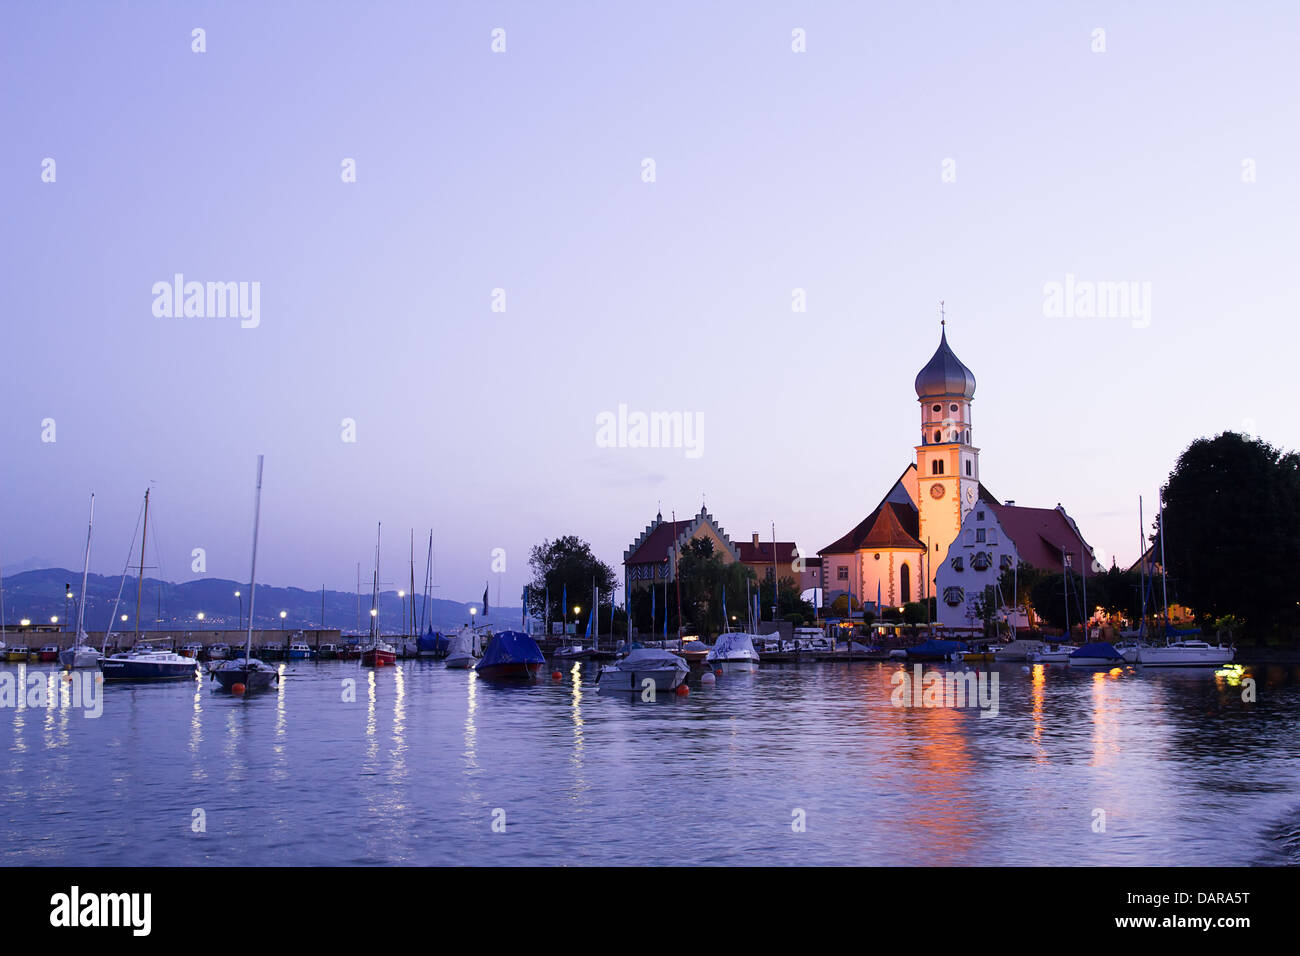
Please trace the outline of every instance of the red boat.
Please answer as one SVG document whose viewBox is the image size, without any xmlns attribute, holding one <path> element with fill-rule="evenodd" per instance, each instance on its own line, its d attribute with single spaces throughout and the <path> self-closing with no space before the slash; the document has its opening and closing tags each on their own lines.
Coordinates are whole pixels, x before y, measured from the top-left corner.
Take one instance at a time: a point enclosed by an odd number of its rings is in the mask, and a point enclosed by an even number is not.
<svg viewBox="0 0 1300 956">
<path fill-rule="evenodd" d="M 58 662 L 59 653 L 59 646 L 56 644 L 48 644 L 41 647 L 37 654 L 37 660 L 42 663 Z"/>
<path fill-rule="evenodd" d="M 363 666 L 372 667 L 393 666 L 396 661 L 396 653 L 393 646 L 380 642 L 364 648 L 361 653 L 361 662 Z"/>
</svg>

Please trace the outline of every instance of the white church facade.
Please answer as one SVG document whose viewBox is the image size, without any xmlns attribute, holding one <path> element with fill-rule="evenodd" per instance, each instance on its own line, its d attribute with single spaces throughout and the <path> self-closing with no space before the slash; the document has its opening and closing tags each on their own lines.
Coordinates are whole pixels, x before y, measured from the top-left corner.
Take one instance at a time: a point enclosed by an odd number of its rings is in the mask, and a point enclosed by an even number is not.
<svg viewBox="0 0 1300 956">
<path fill-rule="evenodd" d="M 945 325 L 937 351 L 916 376 L 915 390 L 920 409 L 920 440 L 914 449 L 914 459 L 871 513 L 838 540 L 820 550 L 825 604 L 844 594 L 851 595 L 852 605 L 885 608 L 936 597 L 937 622 L 945 628 L 962 629 L 979 627 L 978 607 L 986 585 L 997 583 L 1002 570 L 1022 559 L 1045 571 L 1058 573 L 1073 551 L 1075 563 L 1090 553 L 1075 524 L 1059 505 L 1054 509 L 1019 508 L 1012 501 L 1001 505 L 981 483 L 979 449 L 973 442 L 972 403 L 976 386 L 975 376 L 956 356 L 947 342 Z"/>
</svg>

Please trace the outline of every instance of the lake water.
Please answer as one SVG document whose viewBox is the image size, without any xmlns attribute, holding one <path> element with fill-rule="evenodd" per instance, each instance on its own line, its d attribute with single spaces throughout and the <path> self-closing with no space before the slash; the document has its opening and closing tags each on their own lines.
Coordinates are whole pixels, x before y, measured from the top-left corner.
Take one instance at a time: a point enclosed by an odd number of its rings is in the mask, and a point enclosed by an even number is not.
<svg viewBox="0 0 1300 956">
<path fill-rule="evenodd" d="M 349 662 L 285 663 L 279 691 L 246 700 L 215 694 L 211 682 L 104 687 L 102 717 L 90 719 L 71 706 L 0 710 L 0 852 L 5 865 L 567 864 L 1250 864 L 1300 861 L 1300 671 L 1252 667 L 1258 701 L 1243 703 L 1240 679 L 1206 672 L 1091 672 L 997 664 L 999 714 L 985 719 L 978 708 L 899 708 L 892 704 L 894 664 L 772 666 L 702 686 L 694 674 L 686 698 L 662 693 L 654 703 L 596 692 L 590 666 L 529 686 L 496 686 L 431 662 L 407 662 L 375 672 Z M 355 680 L 355 702 L 343 701 L 347 679 Z"/>
</svg>

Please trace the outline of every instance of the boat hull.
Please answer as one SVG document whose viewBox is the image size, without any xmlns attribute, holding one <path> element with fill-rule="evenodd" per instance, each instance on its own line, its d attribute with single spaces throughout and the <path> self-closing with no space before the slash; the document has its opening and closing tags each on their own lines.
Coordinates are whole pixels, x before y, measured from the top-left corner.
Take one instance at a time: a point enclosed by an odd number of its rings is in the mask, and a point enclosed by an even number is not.
<svg viewBox="0 0 1300 956">
<path fill-rule="evenodd" d="M 212 672 L 212 677 L 224 692 L 231 692 L 235 684 L 243 684 L 245 688 L 245 693 L 262 691 L 270 688 L 276 677 L 275 671 L 265 669 L 229 668 L 222 668 Z"/>
<path fill-rule="evenodd" d="M 1232 662 L 1235 655 L 1233 648 L 1211 647 L 1200 649 L 1174 648 L 1154 646 L 1138 648 L 1137 663 L 1144 667 L 1167 668 L 1221 667 Z"/>
<path fill-rule="evenodd" d="M 361 662 L 362 666 L 373 667 L 394 666 L 396 662 L 396 654 L 394 650 L 368 649 L 361 653 Z"/>
<path fill-rule="evenodd" d="M 98 662 L 105 682 L 156 682 L 194 680 L 197 673 L 196 662 L 191 660 L 184 663 L 126 660 L 107 658 Z"/>
<path fill-rule="evenodd" d="M 1104 668 L 1121 667 L 1125 662 L 1122 657 L 1114 658 L 1088 657 L 1069 657 L 1068 662 L 1069 667 L 1090 668 Z"/>
<path fill-rule="evenodd" d="M 82 646 L 67 649 L 61 652 L 59 658 L 60 664 L 66 669 L 85 669 L 98 667 L 102 657 L 100 652 L 92 648 Z"/>
<path fill-rule="evenodd" d="M 653 681 L 654 692 L 675 690 L 686 679 L 686 673 L 673 668 L 650 668 L 642 670 L 633 669 L 627 670 L 605 668 L 598 677 L 598 689 L 603 692 L 628 692 L 639 693 L 647 689 L 644 684 L 647 679 Z"/>
<path fill-rule="evenodd" d="M 488 680 L 500 680 L 504 681 L 519 680 L 533 680 L 537 678 L 543 662 L 539 661 L 527 661 L 523 662 L 506 662 L 478 667 L 479 677 Z"/>
</svg>

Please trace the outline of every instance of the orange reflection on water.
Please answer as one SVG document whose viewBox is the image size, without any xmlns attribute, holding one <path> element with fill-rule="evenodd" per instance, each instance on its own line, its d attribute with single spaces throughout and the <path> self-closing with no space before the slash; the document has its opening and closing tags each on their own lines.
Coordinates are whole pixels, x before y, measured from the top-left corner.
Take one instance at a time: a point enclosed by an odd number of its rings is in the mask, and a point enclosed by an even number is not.
<svg viewBox="0 0 1300 956">
<path fill-rule="evenodd" d="M 1101 766 L 1110 762 L 1119 750 L 1116 731 L 1119 712 L 1118 698 L 1112 686 L 1123 673 L 1118 667 L 1109 671 L 1099 671 L 1093 674 L 1092 689 L 1093 754 L 1091 766 Z"/>
</svg>

